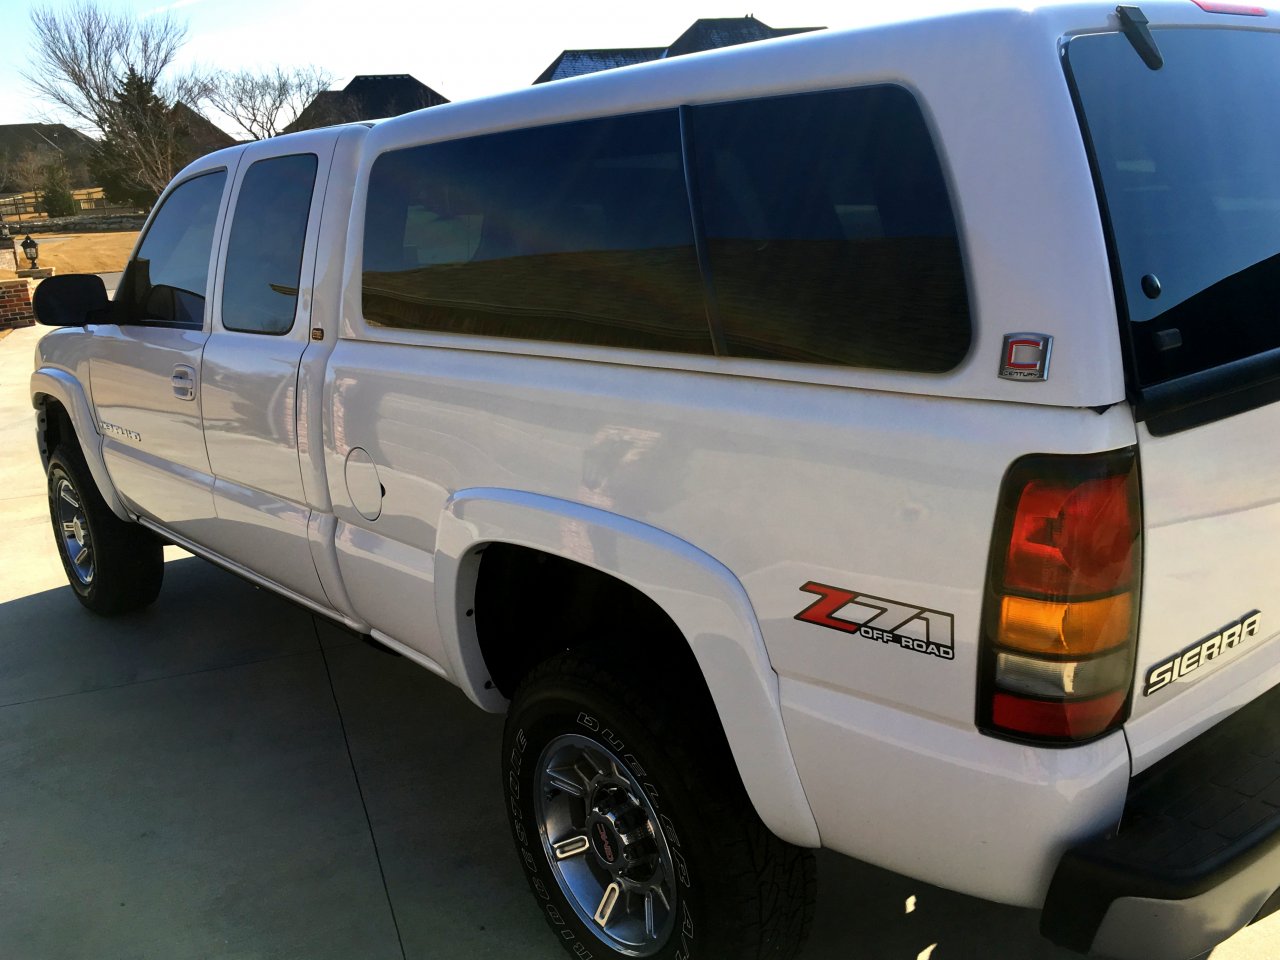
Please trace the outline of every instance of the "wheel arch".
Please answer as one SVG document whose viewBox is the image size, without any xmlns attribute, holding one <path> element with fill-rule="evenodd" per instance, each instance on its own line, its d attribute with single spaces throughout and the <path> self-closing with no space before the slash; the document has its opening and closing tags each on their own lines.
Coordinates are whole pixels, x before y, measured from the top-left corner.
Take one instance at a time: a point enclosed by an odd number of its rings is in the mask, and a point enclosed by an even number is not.
<svg viewBox="0 0 1280 960">
<path fill-rule="evenodd" d="M 713 557 L 669 533 L 616 514 L 564 500 L 509 489 L 477 488 L 458 492 L 448 502 L 438 525 L 435 574 L 436 608 L 449 671 L 470 699 L 489 711 L 501 712 L 508 702 L 490 676 L 476 628 L 476 591 L 484 549 L 491 544 L 511 544 L 580 564 L 626 585 L 649 599 L 671 620 L 696 660 L 746 790 L 762 821 L 780 838 L 805 847 L 821 845 L 816 823 L 800 782 L 782 721 L 778 679 L 769 662 L 759 627 L 747 594 L 733 573 Z"/>
<path fill-rule="evenodd" d="M 97 428 L 89 401 L 80 383 L 66 371 L 50 368 L 40 368 L 32 374 L 30 388 L 33 408 L 37 411 L 37 439 L 43 463 L 47 471 L 49 457 L 57 443 L 75 442 L 102 497 L 114 514 L 126 521 L 133 519 L 117 495 L 102 455 L 102 438 Z"/>
</svg>

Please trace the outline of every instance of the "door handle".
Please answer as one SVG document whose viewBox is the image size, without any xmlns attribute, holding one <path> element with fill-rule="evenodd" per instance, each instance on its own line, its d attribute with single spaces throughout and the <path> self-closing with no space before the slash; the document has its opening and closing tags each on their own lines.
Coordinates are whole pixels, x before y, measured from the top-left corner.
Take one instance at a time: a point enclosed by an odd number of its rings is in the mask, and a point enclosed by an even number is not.
<svg viewBox="0 0 1280 960">
<path fill-rule="evenodd" d="M 195 369 L 191 366 L 184 364 L 179 364 L 174 367 L 171 382 L 175 396 L 183 400 L 195 400 Z"/>
</svg>

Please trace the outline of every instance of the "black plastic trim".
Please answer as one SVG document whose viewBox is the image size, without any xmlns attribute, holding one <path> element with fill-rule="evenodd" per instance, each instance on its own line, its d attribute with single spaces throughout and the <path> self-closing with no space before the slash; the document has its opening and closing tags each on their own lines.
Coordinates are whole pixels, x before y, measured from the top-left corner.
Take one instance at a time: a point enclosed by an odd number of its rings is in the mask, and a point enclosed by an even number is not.
<svg viewBox="0 0 1280 960">
<path fill-rule="evenodd" d="M 1122 31 L 1145 64 L 1152 72 L 1161 69 L 1164 64 L 1163 56 L 1150 31 L 1148 19 L 1139 7 L 1130 5 L 1120 5 L 1115 8 Z"/>
<path fill-rule="evenodd" d="M 701 276 L 704 298 L 704 305 L 714 356 L 724 357 L 729 355 L 720 313 L 705 230 L 700 187 L 696 169 L 693 125 L 689 105 L 683 104 L 678 107 L 678 115 L 682 160 L 687 200 L 691 217 L 695 251 Z"/>
<path fill-rule="evenodd" d="M 65 274 L 49 278 L 49 282 L 43 282 L 36 288 L 32 301 L 32 309 L 38 324 L 55 327 L 84 326 L 95 322 L 110 306 L 103 280 L 96 274 Z"/>
<path fill-rule="evenodd" d="M 1041 933 L 1054 943 L 1087 953 L 1113 902 L 1130 897 L 1177 901 L 1224 891 L 1227 881 L 1265 859 L 1280 887 L 1280 687 L 1275 687 L 1131 781 L 1123 819 L 1117 830 L 1067 850 L 1052 880 L 1041 919 Z M 1232 893 L 1225 889 L 1222 913 L 1230 912 Z M 1274 896 L 1257 916 L 1261 917 L 1278 902 Z"/>
<path fill-rule="evenodd" d="M 1144 422 L 1153 436 L 1165 436 L 1230 417 L 1280 400 L 1280 347 L 1140 390 L 1134 407 L 1136 419 Z"/>
</svg>

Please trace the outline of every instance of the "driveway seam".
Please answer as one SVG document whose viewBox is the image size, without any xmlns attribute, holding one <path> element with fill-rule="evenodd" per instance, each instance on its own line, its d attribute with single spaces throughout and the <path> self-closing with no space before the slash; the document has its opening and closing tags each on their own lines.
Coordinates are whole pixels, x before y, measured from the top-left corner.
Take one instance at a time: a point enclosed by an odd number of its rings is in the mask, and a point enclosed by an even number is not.
<svg viewBox="0 0 1280 960">
<path fill-rule="evenodd" d="M 352 750 L 348 733 L 327 657 L 326 650 L 322 641 L 315 616 L 312 620 L 313 632 L 323 661 L 335 709 L 342 733 L 353 777 L 369 831 L 369 835 L 382 883 L 390 915 L 396 935 L 402 960 L 407 960 L 405 948 L 380 851 Z"/>
</svg>

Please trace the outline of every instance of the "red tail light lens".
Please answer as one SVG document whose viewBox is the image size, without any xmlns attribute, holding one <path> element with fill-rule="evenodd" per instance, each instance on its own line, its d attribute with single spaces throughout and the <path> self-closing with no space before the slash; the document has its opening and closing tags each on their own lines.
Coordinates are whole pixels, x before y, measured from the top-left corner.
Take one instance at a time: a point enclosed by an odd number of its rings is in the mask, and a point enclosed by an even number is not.
<svg viewBox="0 0 1280 960">
<path fill-rule="evenodd" d="M 1132 449 L 1087 456 L 1030 455 L 1015 462 L 1004 478 L 996 520 L 983 621 L 983 666 L 979 681 L 978 724 L 984 731 L 1006 737 L 1043 743 L 1075 743 L 1094 738 L 1122 724 L 1126 716 L 1132 682 L 1141 555 L 1141 523 L 1136 455 Z"/>
<path fill-rule="evenodd" d="M 995 695 L 993 706 L 993 725 L 1004 730 L 1032 733 L 1037 736 L 1075 742 L 1095 737 L 1099 731 L 1108 729 L 1121 717 L 1127 696 L 1127 691 L 1120 691 L 1101 697 L 1082 701 L 1064 702 L 1035 700 L 999 693 Z"/>
<path fill-rule="evenodd" d="M 1113 476 L 1077 484 L 1060 480 L 1031 480 L 1023 490 L 1017 506 L 1004 569 L 1004 589 L 1070 598 L 1096 596 L 1113 592 L 1117 584 L 1131 581 L 1134 541 L 1130 535 L 1132 526 L 1126 476 Z"/>
</svg>

